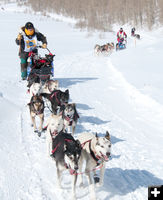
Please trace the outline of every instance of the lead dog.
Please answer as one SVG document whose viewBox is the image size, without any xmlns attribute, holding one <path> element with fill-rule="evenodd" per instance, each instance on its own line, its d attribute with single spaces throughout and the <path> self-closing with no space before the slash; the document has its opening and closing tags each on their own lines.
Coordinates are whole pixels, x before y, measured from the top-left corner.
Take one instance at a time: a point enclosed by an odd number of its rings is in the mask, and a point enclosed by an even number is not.
<svg viewBox="0 0 163 200">
<path fill-rule="evenodd" d="M 49 94 L 53 91 L 58 89 L 59 85 L 58 80 L 48 80 L 50 81 L 46 81 L 45 84 L 42 85 L 41 83 L 34 83 L 30 86 L 29 90 L 30 96 L 30 98 L 35 95 L 42 93 L 46 93 Z"/>
<path fill-rule="evenodd" d="M 83 179 L 81 171 L 84 164 L 86 161 L 85 168 L 85 173 L 88 179 L 90 196 L 91 200 L 95 200 L 96 198 L 95 192 L 94 189 L 94 180 L 96 183 L 97 179 L 93 180 L 91 173 L 96 167 L 100 165 L 101 166 L 100 171 L 100 177 L 98 181 L 100 186 L 103 184 L 103 180 L 105 169 L 105 164 L 108 160 L 109 157 L 111 153 L 111 145 L 109 132 L 107 130 L 105 137 L 98 137 L 96 133 L 96 136 L 91 133 L 84 133 L 80 134 L 77 138 L 80 142 L 82 147 L 82 151 L 79 163 L 79 174 L 80 181 L 79 179 L 80 185 L 81 186 L 83 186 Z"/>
<path fill-rule="evenodd" d="M 75 200 L 76 198 L 76 194 L 75 190 L 76 186 L 77 178 L 78 162 L 81 154 L 81 148 L 80 143 L 79 141 L 74 139 L 71 135 L 63 132 L 60 132 L 53 140 L 53 145 L 52 156 L 56 162 L 57 174 L 57 182 L 59 187 L 61 188 L 61 175 L 63 171 L 67 169 L 69 170 L 71 175 L 73 175 L 72 188 L 72 197 L 71 199 Z"/>
<path fill-rule="evenodd" d="M 75 103 L 71 103 L 73 104 L 69 104 L 65 105 L 65 107 L 62 113 L 62 115 L 64 122 L 64 131 L 66 131 L 67 130 L 70 134 L 70 129 L 72 126 L 72 136 L 74 136 L 76 126 L 79 116 L 77 112 Z"/>
<path fill-rule="evenodd" d="M 37 96 L 32 96 L 31 101 L 30 99 L 30 103 L 26 104 L 29 106 L 30 114 L 32 125 L 34 128 L 34 132 L 38 132 L 38 136 L 41 136 L 43 121 L 44 123 L 44 103 L 42 99 L 42 96 L 41 96 L 35 95 Z M 37 131 L 36 123 L 35 119 L 37 115 L 40 119 L 40 122 L 39 131 Z"/>
</svg>

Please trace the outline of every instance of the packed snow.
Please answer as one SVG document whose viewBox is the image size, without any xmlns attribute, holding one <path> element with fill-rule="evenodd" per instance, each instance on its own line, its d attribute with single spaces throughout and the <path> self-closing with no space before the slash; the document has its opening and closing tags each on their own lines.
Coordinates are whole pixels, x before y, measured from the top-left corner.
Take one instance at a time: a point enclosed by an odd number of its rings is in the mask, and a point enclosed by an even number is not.
<svg viewBox="0 0 163 200">
<path fill-rule="evenodd" d="M 46 156 L 45 133 L 39 138 L 30 125 L 30 117 L 27 105 L 29 101 L 29 95 L 27 92 L 26 81 L 21 81 L 20 74 L 20 61 L 18 55 L 18 46 L 14 43 L 20 27 L 28 21 L 33 22 L 37 29 L 47 37 L 48 43 L 48 48 L 57 55 L 54 59 L 55 79 L 59 80 L 60 89 L 64 90 L 68 88 L 70 92 L 70 102 L 76 103 L 80 117 L 76 131 L 76 135 L 84 131 L 88 132 L 99 133 L 102 137 L 108 129 L 111 135 L 112 151 L 111 159 L 107 163 L 104 179 L 104 185 L 96 190 L 97 200 L 142 200 L 147 199 L 148 193 L 148 186 L 153 185 L 163 185 L 163 161 L 162 157 L 163 153 L 163 99 L 162 58 L 163 28 L 152 31 L 140 29 L 135 31 L 141 35 L 141 40 L 136 40 L 130 37 L 130 31 L 131 27 L 127 25 L 123 27 L 128 35 L 126 50 L 114 52 L 109 56 L 95 56 L 93 49 L 96 44 L 104 44 L 108 42 L 112 42 L 116 43 L 116 36 L 119 26 L 116 25 L 113 32 L 100 34 L 99 32 L 90 33 L 74 28 L 74 19 L 71 21 L 61 17 L 60 21 L 38 15 L 20 12 L 23 8 L 19 9 L 13 4 L 2 6 L 5 8 L 0 10 L 0 23 L 1 27 L 0 48 L 0 57 L 1 62 L 0 69 L 1 73 L 0 80 L 0 139 L 1 143 L 0 148 L 0 200 L 71 200 L 71 176 L 68 171 L 64 173 L 62 181 L 63 190 L 58 189 L 56 185 L 56 171 L 55 162 Z M 77 183 L 77 198 L 81 200 L 89 200 L 88 184 L 85 178 L 85 189 L 80 189 Z M 45 121 L 50 114 L 49 110 L 45 110 Z"/>
</svg>

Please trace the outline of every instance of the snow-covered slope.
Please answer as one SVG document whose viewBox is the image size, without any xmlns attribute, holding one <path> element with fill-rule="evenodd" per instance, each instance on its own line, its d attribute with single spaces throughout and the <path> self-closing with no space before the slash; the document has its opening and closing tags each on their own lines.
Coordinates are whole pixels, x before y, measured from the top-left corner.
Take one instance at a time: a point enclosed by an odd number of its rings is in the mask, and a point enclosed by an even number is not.
<svg viewBox="0 0 163 200">
<path fill-rule="evenodd" d="M 162 160 L 163 151 L 162 147 L 163 141 L 163 112 L 162 79 L 161 75 L 163 71 L 161 57 L 162 49 L 160 42 L 163 38 L 158 37 L 163 32 L 162 28 L 156 32 L 148 32 L 140 31 L 143 40 L 135 42 L 132 38 L 128 37 L 128 45 L 126 50 L 119 52 L 115 52 L 109 57 L 95 57 L 93 53 L 93 48 L 96 43 L 101 44 L 108 42 L 116 41 L 115 33 L 106 33 L 104 38 L 100 40 L 98 32 L 90 35 L 86 32 L 81 32 L 65 22 L 61 22 L 38 16 L 12 12 L 12 6 L 10 6 L 10 11 L 6 9 L 0 11 L 1 37 L 0 38 L 0 54 L 1 62 L 0 69 L 1 73 L 0 80 L 0 139 L 1 143 L 0 148 L 0 199 L 3 200 L 54 200 L 70 199 L 71 181 L 71 175 L 67 172 L 64 173 L 62 185 L 64 190 L 60 191 L 56 186 L 56 173 L 55 162 L 46 157 L 45 132 L 40 139 L 34 134 L 30 124 L 29 112 L 26 105 L 29 101 L 29 97 L 27 93 L 26 82 L 20 82 L 20 71 L 18 53 L 18 48 L 14 41 L 16 37 L 20 26 L 25 24 L 28 21 L 32 21 L 39 30 L 47 36 L 49 49 L 56 54 L 54 63 L 55 67 L 55 77 L 59 82 L 61 90 L 69 88 L 70 92 L 70 102 L 76 103 L 80 116 L 79 123 L 77 127 L 76 134 L 86 131 L 97 132 L 102 136 L 108 129 L 111 135 L 112 147 L 112 157 L 107 164 L 104 180 L 104 185 L 100 188 L 96 188 L 97 198 L 100 200 L 142 200 L 147 199 L 148 186 L 163 184 L 163 158 Z M 82 200 L 89 200 L 88 188 L 80 189 L 77 185 L 77 197 Z M 126 32 L 130 35 L 130 27 L 126 27 Z M 45 121 L 49 114 L 47 109 Z"/>
</svg>

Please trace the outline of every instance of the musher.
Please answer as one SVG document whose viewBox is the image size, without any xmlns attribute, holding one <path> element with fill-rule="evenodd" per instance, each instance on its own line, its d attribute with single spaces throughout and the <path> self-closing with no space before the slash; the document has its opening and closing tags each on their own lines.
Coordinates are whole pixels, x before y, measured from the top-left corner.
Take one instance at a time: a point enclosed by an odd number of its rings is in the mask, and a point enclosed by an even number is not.
<svg viewBox="0 0 163 200">
<path fill-rule="evenodd" d="M 46 38 L 42 33 L 38 32 L 38 31 L 31 22 L 28 22 L 24 25 L 26 26 L 21 27 L 21 28 L 18 35 L 16 39 L 16 44 L 20 46 L 19 51 L 19 55 L 21 63 L 21 76 L 22 80 L 26 80 L 27 76 L 27 61 L 29 52 L 34 49 L 34 51 L 38 52 L 37 51 L 37 48 L 36 48 L 38 44 L 38 41 L 41 41 L 42 43 L 42 48 L 47 48 L 47 42 Z"/>
</svg>

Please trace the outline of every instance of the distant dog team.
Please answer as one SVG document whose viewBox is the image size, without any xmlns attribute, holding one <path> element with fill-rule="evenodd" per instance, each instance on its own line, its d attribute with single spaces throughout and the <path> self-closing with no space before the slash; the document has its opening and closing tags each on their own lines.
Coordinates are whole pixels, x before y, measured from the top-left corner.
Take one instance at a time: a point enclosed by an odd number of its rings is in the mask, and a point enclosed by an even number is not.
<svg viewBox="0 0 163 200">
<path fill-rule="evenodd" d="M 113 43 L 108 43 L 101 46 L 97 44 L 95 45 L 94 50 L 94 54 L 98 56 L 98 55 L 103 54 L 101 55 L 106 55 L 111 54 L 114 49 L 114 43 L 112 42 Z"/>
</svg>

